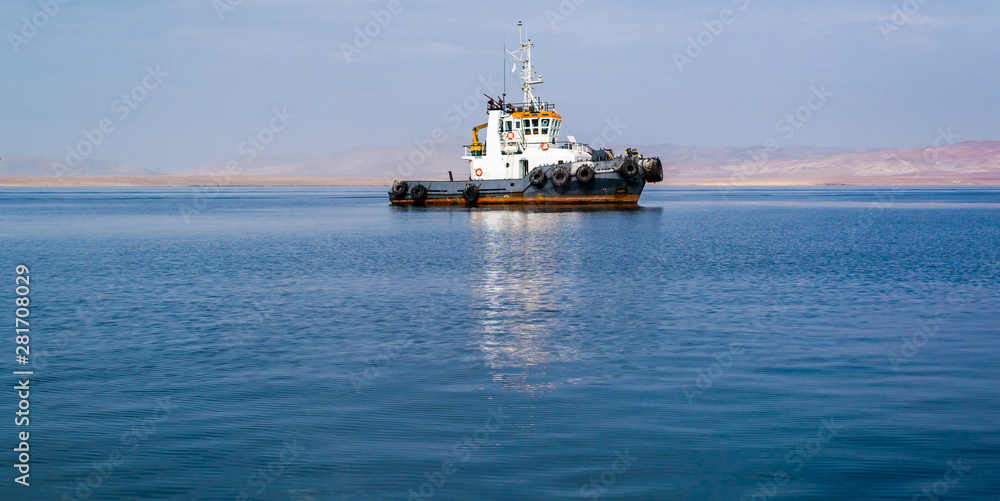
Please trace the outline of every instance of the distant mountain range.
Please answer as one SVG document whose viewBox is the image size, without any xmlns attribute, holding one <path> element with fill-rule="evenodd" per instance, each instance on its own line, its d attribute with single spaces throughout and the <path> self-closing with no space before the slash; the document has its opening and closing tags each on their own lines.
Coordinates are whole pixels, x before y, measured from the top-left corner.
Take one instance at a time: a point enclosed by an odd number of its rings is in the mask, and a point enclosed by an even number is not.
<svg viewBox="0 0 1000 501">
<path fill-rule="evenodd" d="M 0 177 L 21 176 L 57 176 L 61 173 L 53 164 L 57 162 L 65 164 L 63 160 L 55 160 L 50 158 L 29 156 L 3 156 L 0 160 Z M 101 160 L 84 159 L 78 166 L 71 168 L 67 167 L 63 175 L 78 176 L 107 176 L 162 175 L 163 173 L 126 164 Z"/>
<path fill-rule="evenodd" d="M 637 148 L 646 156 L 659 156 L 664 164 L 665 184 L 883 184 L 1000 183 L 1000 141 L 973 141 L 938 147 L 897 150 L 791 147 L 766 151 L 759 148 L 691 147 L 667 144 Z M 445 179 L 452 170 L 456 179 L 468 178 L 467 163 L 460 159 L 466 139 L 448 138 L 439 143 L 396 147 L 361 146 L 330 156 L 316 157 L 301 155 L 255 159 L 241 165 L 238 174 L 248 176 L 314 177 L 382 180 L 388 183 L 397 178 Z M 11 156 L 0 159 L 0 177 L 23 176 L 54 176 L 53 159 Z M 98 160 L 86 160 L 69 175 L 78 176 L 131 176 L 160 175 L 164 173 L 125 164 Z M 226 173 L 226 164 L 213 164 L 175 174 L 196 175 Z M 623 153 L 625 147 L 615 147 L 616 153 Z"/>
<path fill-rule="evenodd" d="M 649 148 L 649 156 L 660 156 L 664 164 L 665 181 L 674 184 L 889 184 L 930 184 L 955 183 L 1000 184 L 1000 141 L 973 141 L 937 147 L 896 150 L 860 150 L 817 148 L 785 148 L 768 152 L 757 149 L 710 148 L 706 150 L 668 145 Z"/>
</svg>

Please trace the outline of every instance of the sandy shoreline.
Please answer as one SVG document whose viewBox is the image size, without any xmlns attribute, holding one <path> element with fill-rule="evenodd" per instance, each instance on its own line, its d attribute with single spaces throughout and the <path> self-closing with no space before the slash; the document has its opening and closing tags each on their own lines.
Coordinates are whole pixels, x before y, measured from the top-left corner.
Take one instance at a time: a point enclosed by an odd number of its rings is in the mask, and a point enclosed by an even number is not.
<svg viewBox="0 0 1000 501">
<path fill-rule="evenodd" d="M 166 175 L 162 176 L 18 176 L 0 177 L 0 187 L 188 187 L 211 186 L 248 187 L 303 187 L 314 186 L 361 187 L 388 186 L 390 182 L 379 178 L 312 177 L 304 176 L 238 176 L 218 177 L 207 175 Z M 822 180 L 748 179 L 742 182 L 734 183 L 720 179 L 684 179 L 666 180 L 651 186 L 814 186 L 975 186 L 998 185 L 1000 180 L 972 179 L 957 182 L 953 180 L 917 179 L 910 177 L 885 177 L 860 180 Z"/>
</svg>

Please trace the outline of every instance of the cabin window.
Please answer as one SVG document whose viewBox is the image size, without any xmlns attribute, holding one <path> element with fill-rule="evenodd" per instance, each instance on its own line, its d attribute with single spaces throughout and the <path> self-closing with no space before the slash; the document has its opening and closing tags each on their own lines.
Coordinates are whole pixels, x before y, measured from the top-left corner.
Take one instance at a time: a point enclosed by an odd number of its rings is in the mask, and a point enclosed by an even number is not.
<svg viewBox="0 0 1000 501">
<path fill-rule="evenodd" d="M 532 129 L 525 128 L 525 135 L 532 135 Z"/>
<path fill-rule="evenodd" d="M 523 121 L 524 125 L 524 127 L 531 127 L 530 120 L 527 120 L 527 119 Z"/>
<path fill-rule="evenodd" d="M 504 127 L 504 131 L 506 132 L 510 132 L 512 129 L 512 122 L 508 121 L 506 121 Z"/>
<path fill-rule="evenodd" d="M 548 127 L 550 124 L 550 119 L 542 119 L 541 122 L 541 126 L 544 127 Z"/>
<path fill-rule="evenodd" d="M 535 128 L 534 130 L 533 128 L 533 133 L 535 134 L 539 134 L 539 129 Z"/>
<path fill-rule="evenodd" d="M 539 120 L 537 119 L 533 119 L 532 122 L 532 126 L 534 127 L 538 127 L 539 125 Z"/>
<path fill-rule="evenodd" d="M 541 130 L 541 134 L 546 135 L 549 133 L 549 129 L 545 128 L 544 128 L 542 129 Z"/>
<path fill-rule="evenodd" d="M 520 121 L 516 121 L 515 124 L 516 129 L 520 129 L 521 127 L 521 123 Z"/>
</svg>

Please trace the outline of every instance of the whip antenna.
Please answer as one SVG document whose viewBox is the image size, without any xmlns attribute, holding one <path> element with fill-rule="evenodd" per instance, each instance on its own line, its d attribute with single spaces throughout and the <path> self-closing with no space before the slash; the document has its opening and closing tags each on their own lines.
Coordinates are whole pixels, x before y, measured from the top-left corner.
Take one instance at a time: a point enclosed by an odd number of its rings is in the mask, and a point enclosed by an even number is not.
<svg viewBox="0 0 1000 501">
<path fill-rule="evenodd" d="M 501 72 L 503 76 L 503 99 L 505 102 L 506 90 L 506 69 L 505 71 L 506 63 L 506 48 L 505 27 L 502 27 L 503 45 L 504 52 L 503 53 L 503 59 L 502 70 Z"/>
</svg>

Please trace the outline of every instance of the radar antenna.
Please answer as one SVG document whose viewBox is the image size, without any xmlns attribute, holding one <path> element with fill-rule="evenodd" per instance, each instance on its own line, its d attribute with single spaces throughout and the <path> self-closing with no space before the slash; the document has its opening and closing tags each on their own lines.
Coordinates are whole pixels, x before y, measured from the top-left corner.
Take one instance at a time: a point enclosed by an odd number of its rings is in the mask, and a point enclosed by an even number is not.
<svg viewBox="0 0 1000 501">
<path fill-rule="evenodd" d="M 540 101 L 534 94 L 533 86 L 539 84 L 543 84 L 543 79 L 535 73 L 531 58 L 531 48 L 533 47 L 530 38 L 526 38 L 526 30 L 523 29 L 523 24 L 520 20 L 518 24 L 519 30 L 519 40 L 520 46 L 518 50 L 514 51 L 507 51 L 516 61 L 522 63 L 521 79 L 524 96 L 524 104 L 534 107 L 540 107 Z"/>
</svg>

